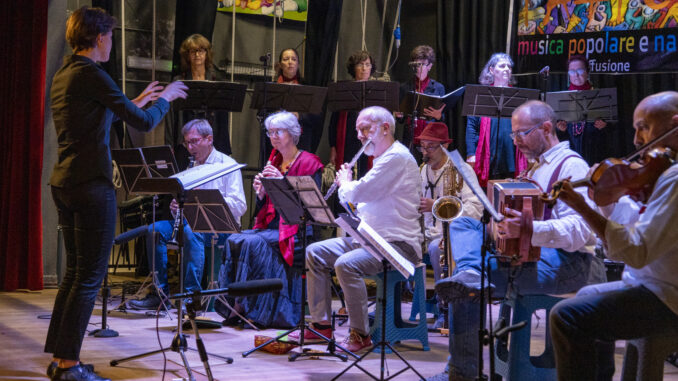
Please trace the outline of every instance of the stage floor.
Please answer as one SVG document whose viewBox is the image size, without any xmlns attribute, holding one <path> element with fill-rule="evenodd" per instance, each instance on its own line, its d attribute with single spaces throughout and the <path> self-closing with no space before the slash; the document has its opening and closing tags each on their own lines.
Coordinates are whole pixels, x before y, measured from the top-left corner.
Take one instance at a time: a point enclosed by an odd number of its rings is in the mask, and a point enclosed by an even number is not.
<svg viewBox="0 0 678 381">
<path fill-rule="evenodd" d="M 120 336 L 113 338 L 97 338 L 86 336 L 82 350 L 82 361 L 94 364 L 98 373 L 113 380 L 161 380 L 166 365 L 165 380 L 179 380 L 187 376 L 179 354 L 170 351 L 165 353 L 166 361 L 161 353 L 120 364 L 114 368 L 109 365 L 109 361 L 159 349 L 158 335 L 163 346 L 169 346 L 176 326 L 176 316 L 172 310 L 172 319 L 163 316 L 157 321 L 159 328 L 156 332 L 156 319 L 139 313 L 126 313 L 114 311 L 109 314 L 108 327 L 119 332 Z M 231 365 L 213 356 L 208 359 L 214 378 L 220 380 L 329 380 L 350 364 L 333 358 L 310 359 L 306 358 L 289 363 L 287 355 L 275 355 L 257 351 L 244 359 L 241 354 L 254 346 L 254 334 L 274 336 L 277 330 L 255 331 L 251 329 L 238 329 L 223 327 L 218 329 L 204 329 L 199 332 L 209 353 L 231 357 L 235 360 Z M 22 292 L 0 293 L 0 380 L 46 380 L 45 371 L 49 358 L 43 351 L 44 340 L 49 322 L 48 317 L 57 290 L 49 289 L 39 292 Z M 448 338 L 436 333 L 429 333 L 430 351 L 423 352 L 418 341 L 409 341 L 395 346 L 407 361 L 425 377 L 433 376 L 444 369 L 447 356 Z M 539 339 L 543 339 L 544 321 L 543 313 L 533 318 L 533 326 L 538 325 L 533 335 L 532 350 L 538 354 L 542 349 Z M 207 380 L 204 368 L 196 351 L 188 351 L 187 356 L 196 380 Z M 364 362 L 364 367 L 379 376 L 379 354 L 370 354 Z M 387 355 L 387 370 L 391 375 L 403 367 L 403 363 L 394 355 Z M 98 301 L 89 325 L 89 331 L 101 326 L 101 307 Z M 354 367 L 340 379 L 344 380 L 366 380 L 371 379 Z M 665 362 L 665 380 L 678 380 L 678 368 Z M 623 342 L 617 342 L 617 371 L 615 380 L 619 379 L 623 350 Z M 399 380 L 413 380 L 418 378 L 409 370 L 394 379 Z M 337 337 L 340 341 L 348 334 L 346 326 L 337 328 Z M 206 316 L 221 322 L 221 317 L 212 312 Z M 402 316 L 409 316 L 409 304 L 405 304 Z M 194 338 L 192 334 L 188 340 L 189 346 L 195 348 Z M 324 346 L 309 346 L 323 351 Z M 495 317 L 498 309 L 495 305 L 492 312 Z"/>
</svg>

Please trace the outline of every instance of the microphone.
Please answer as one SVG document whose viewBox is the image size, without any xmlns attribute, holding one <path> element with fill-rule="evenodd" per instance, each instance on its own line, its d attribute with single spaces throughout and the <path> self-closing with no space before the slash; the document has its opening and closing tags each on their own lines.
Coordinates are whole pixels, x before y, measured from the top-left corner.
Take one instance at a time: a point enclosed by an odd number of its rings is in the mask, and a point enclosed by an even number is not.
<svg viewBox="0 0 678 381">
<path fill-rule="evenodd" d="M 271 279 L 265 279 L 231 283 L 228 287 L 218 289 L 206 290 L 201 291 L 176 294 L 170 296 L 169 299 L 179 299 L 191 297 L 198 295 L 202 296 L 221 295 L 225 295 L 233 297 L 238 297 L 278 291 L 282 289 L 282 280 L 278 278 Z"/>
<path fill-rule="evenodd" d="M 269 52 L 264 55 L 260 56 L 259 59 L 262 62 L 267 63 L 271 58 L 271 53 Z"/>
<path fill-rule="evenodd" d="M 550 66 L 547 65 L 540 70 L 538 74 L 545 78 L 548 77 L 550 70 Z"/>
<path fill-rule="evenodd" d="M 401 44 L 401 36 L 400 25 L 398 24 L 396 28 L 393 33 L 395 33 L 394 34 L 396 49 L 399 49 Z"/>
</svg>

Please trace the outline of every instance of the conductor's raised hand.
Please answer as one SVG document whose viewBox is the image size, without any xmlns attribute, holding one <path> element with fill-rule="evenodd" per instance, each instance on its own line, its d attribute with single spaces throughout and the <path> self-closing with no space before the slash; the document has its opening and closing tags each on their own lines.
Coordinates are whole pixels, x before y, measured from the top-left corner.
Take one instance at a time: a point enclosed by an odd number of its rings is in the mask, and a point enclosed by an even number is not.
<svg viewBox="0 0 678 381">
<path fill-rule="evenodd" d="M 155 101 L 159 97 L 162 90 L 163 90 L 163 86 L 159 85 L 159 81 L 153 81 L 143 90 L 141 94 L 132 101 L 138 108 L 144 107 L 147 103 Z"/>
<path fill-rule="evenodd" d="M 189 88 L 182 82 L 178 80 L 167 85 L 162 91 L 159 95 L 159 97 L 171 102 L 176 99 L 181 98 L 185 99 L 187 96 L 186 90 Z"/>
</svg>

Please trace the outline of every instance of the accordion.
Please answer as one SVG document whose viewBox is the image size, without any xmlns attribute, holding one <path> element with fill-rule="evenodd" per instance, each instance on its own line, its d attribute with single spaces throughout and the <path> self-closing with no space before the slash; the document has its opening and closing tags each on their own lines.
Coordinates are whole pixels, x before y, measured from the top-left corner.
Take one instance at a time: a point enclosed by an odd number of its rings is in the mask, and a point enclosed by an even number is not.
<svg viewBox="0 0 678 381">
<path fill-rule="evenodd" d="M 496 222 L 492 221 L 490 227 L 490 233 L 498 253 L 510 260 L 512 265 L 518 265 L 525 262 L 537 262 L 540 258 L 541 247 L 531 246 L 532 226 L 533 220 L 543 220 L 544 212 L 544 205 L 540 197 L 542 192 L 539 186 L 530 182 L 508 179 L 504 180 L 489 180 L 487 189 L 488 198 L 496 210 L 506 216 L 506 207 L 522 213 L 520 238 L 507 239 L 498 237 Z"/>
</svg>

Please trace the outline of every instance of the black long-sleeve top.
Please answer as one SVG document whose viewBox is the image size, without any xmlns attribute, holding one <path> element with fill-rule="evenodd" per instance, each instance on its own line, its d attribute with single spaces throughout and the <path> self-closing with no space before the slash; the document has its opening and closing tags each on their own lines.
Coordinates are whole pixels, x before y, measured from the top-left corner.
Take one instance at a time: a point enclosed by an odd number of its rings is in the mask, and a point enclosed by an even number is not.
<svg viewBox="0 0 678 381">
<path fill-rule="evenodd" d="M 98 178 L 103 178 L 112 181 L 112 169 L 110 149 L 110 127 L 116 116 L 134 128 L 144 131 L 149 131 L 159 123 L 169 108 L 169 103 L 161 97 L 152 106 L 145 110 L 139 108 L 124 95 L 117 85 L 103 69 L 93 61 L 86 57 L 78 55 L 64 57 L 64 63 L 54 76 L 50 94 L 51 100 L 51 107 L 58 143 L 57 160 L 50 179 L 50 185 L 57 187 L 71 187 Z"/>
</svg>

